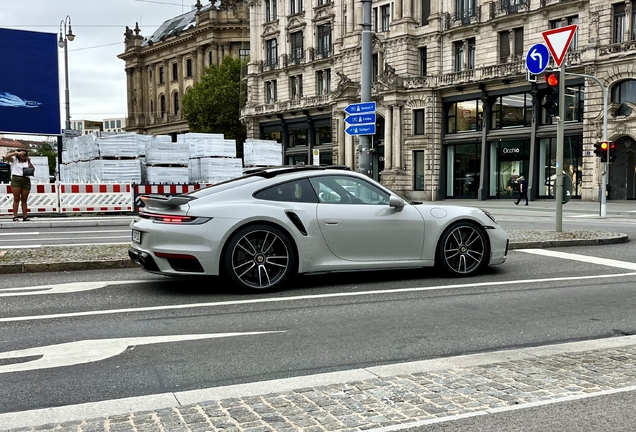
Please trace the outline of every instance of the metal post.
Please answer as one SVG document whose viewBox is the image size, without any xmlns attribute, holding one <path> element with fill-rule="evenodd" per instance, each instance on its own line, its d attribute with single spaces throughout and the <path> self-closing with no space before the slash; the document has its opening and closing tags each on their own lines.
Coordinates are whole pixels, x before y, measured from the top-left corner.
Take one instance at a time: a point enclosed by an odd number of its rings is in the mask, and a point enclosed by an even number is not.
<svg viewBox="0 0 636 432">
<path fill-rule="evenodd" d="M 557 123 L 557 139 L 556 162 L 556 193 L 555 197 L 556 201 L 556 232 L 562 232 L 562 216 L 563 194 L 563 162 L 564 140 L 564 129 L 565 107 L 565 62 L 563 62 L 560 67 L 559 92 L 559 98 L 558 102 L 559 110 L 559 117 Z"/>
<path fill-rule="evenodd" d="M 585 74 L 567 73 L 568 76 L 576 76 L 596 81 L 602 91 L 604 103 L 603 110 L 603 142 L 608 140 L 607 132 L 608 134 L 608 93 L 602 82 L 597 78 L 593 76 Z M 601 189 L 600 208 L 600 216 L 605 217 L 607 213 L 606 194 L 609 165 L 606 161 L 603 165 Z"/>
<path fill-rule="evenodd" d="M 71 130 L 70 113 L 70 99 L 69 86 L 68 63 L 68 40 L 65 36 L 64 43 L 64 48 L 65 70 L 65 109 L 66 121 L 65 126 L 66 130 Z"/>
<path fill-rule="evenodd" d="M 371 18 L 372 0 L 361 0 L 363 8 L 362 38 L 361 53 L 361 102 L 371 102 L 371 97 L 372 73 L 373 68 L 372 57 L 372 43 Z M 359 150 L 359 167 L 358 172 L 362 173 L 368 176 L 372 175 L 371 137 L 367 135 L 361 135 L 359 138 L 360 145 Z"/>
</svg>

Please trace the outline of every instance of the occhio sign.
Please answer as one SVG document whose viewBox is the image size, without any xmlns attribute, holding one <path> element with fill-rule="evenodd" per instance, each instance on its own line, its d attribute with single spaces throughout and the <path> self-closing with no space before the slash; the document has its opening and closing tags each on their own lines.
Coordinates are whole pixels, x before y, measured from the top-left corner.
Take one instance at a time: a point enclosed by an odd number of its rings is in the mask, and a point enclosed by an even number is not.
<svg viewBox="0 0 636 432">
<path fill-rule="evenodd" d="M 520 149 L 518 148 L 505 148 L 501 151 L 505 154 L 516 154 L 520 153 Z"/>
</svg>

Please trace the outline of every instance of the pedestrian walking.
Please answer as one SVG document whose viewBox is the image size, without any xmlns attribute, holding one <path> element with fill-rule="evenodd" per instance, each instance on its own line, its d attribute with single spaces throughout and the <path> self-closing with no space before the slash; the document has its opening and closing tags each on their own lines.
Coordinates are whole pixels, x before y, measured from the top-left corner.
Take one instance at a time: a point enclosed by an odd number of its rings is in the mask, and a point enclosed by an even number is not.
<svg viewBox="0 0 636 432">
<path fill-rule="evenodd" d="M 13 195 L 13 221 L 19 221 L 18 212 L 20 204 L 22 208 L 22 221 L 29 221 L 27 201 L 31 188 L 31 182 L 29 177 L 25 175 L 25 168 L 34 168 L 26 151 L 16 151 L 5 154 L 5 159 L 11 163 L 11 180 L 10 184 Z"/>
<path fill-rule="evenodd" d="M 522 175 L 518 177 L 519 191 L 519 195 L 517 200 L 515 203 L 517 206 L 521 200 L 525 198 L 525 205 L 528 206 L 528 201 L 527 190 L 528 184 L 523 175 Z"/>
</svg>

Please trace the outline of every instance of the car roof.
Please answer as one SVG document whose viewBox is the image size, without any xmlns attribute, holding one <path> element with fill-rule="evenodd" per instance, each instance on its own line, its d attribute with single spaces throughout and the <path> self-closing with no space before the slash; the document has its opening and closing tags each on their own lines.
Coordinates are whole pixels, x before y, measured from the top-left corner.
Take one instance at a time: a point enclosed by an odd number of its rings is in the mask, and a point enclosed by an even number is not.
<svg viewBox="0 0 636 432">
<path fill-rule="evenodd" d="M 296 165 L 292 166 L 259 167 L 251 169 L 244 170 L 244 175 L 255 175 L 267 178 L 272 178 L 282 174 L 296 173 L 319 170 L 323 171 L 328 170 L 341 170 L 350 171 L 349 166 L 337 165 L 322 165 L 318 166 L 310 165 Z"/>
</svg>

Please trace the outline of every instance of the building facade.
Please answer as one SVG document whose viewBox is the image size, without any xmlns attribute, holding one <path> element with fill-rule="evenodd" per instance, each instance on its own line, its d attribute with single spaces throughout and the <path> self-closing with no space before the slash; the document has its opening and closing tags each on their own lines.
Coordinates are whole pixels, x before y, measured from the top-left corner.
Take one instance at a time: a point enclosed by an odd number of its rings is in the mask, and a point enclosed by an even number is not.
<svg viewBox="0 0 636 432">
<path fill-rule="evenodd" d="M 133 30 L 127 27 L 125 34 L 125 52 L 118 57 L 126 62 L 128 114 L 125 130 L 145 134 L 177 135 L 188 131 L 188 125 L 182 111 L 182 98 L 193 85 L 200 80 L 205 68 L 213 64 L 220 64 L 224 56 L 249 57 L 249 23 L 247 9 L 242 2 L 235 0 L 224 1 L 217 8 L 215 0 L 203 6 L 201 0 L 197 0 L 194 9 L 167 21 L 149 37 L 143 37 L 137 24 Z"/>
<path fill-rule="evenodd" d="M 119 117 L 117 118 L 107 118 L 103 120 L 103 132 L 123 132 L 126 127 L 126 117 Z"/>
<path fill-rule="evenodd" d="M 409 198 L 421 200 L 462 199 L 512 199 L 516 191 L 515 177 L 523 175 L 528 179 L 532 198 L 554 198 L 556 170 L 556 121 L 545 107 L 548 87 L 539 77 L 536 83 L 528 82 L 524 58 L 531 45 L 543 42 L 542 31 L 578 23 L 578 30 L 565 58 L 567 73 L 592 75 L 602 82 L 608 93 L 608 138 L 617 143 L 618 157 L 609 170 L 608 199 L 636 199 L 636 1 L 604 2 L 600 1 L 516 0 L 481 1 L 477 0 L 377 0 L 372 2 L 373 74 L 372 98 L 377 104 L 376 134 L 372 137 L 375 178 Z M 251 55 L 248 76 L 248 102 L 243 114 L 250 138 L 276 139 L 283 144 L 286 164 L 311 163 L 313 150 L 319 150 L 320 162 L 356 166 L 357 138 L 345 134 L 345 106 L 360 101 L 360 63 L 362 4 L 351 0 L 255 0 L 250 3 Z M 574 198 L 600 200 L 601 164 L 593 152 L 593 144 L 603 138 L 603 94 L 595 81 L 574 75 L 566 76 L 564 171 L 572 180 Z"/>
<path fill-rule="evenodd" d="M 71 126 L 72 130 L 77 131 L 82 135 L 87 135 L 90 133 L 95 133 L 97 136 L 102 129 L 102 122 L 93 120 L 87 120 L 83 119 L 81 120 L 71 120 Z"/>
</svg>

